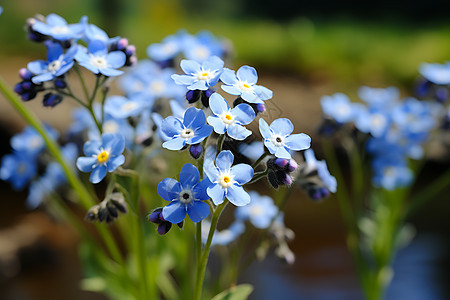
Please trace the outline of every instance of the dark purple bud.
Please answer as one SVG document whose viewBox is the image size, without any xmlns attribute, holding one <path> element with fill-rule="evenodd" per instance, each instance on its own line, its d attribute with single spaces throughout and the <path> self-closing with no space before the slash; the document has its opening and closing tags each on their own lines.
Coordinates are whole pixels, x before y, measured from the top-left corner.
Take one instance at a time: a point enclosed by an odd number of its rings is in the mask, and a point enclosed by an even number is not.
<svg viewBox="0 0 450 300">
<path fill-rule="evenodd" d="M 293 181 L 292 182 L 292 177 L 285 173 L 284 176 L 285 177 L 281 180 L 279 181 L 281 181 L 283 185 L 291 185 Z"/>
<path fill-rule="evenodd" d="M 177 226 L 181 229 L 183 228 L 184 224 L 184 220 L 182 221 L 178 223 L 177 222 Z"/>
<path fill-rule="evenodd" d="M 203 91 L 201 93 L 201 101 L 204 107 L 209 107 L 209 99 L 211 95 L 216 91 L 212 89 L 207 89 L 209 90 Z"/>
<path fill-rule="evenodd" d="M 275 172 L 269 172 L 268 175 L 268 179 L 270 184 L 273 188 L 277 189 L 279 186 L 278 180 Z"/>
<path fill-rule="evenodd" d="M 416 88 L 416 93 L 418 97 L 425 97 L 428 93 L 432 84 L 430 81 L 423 79 L 418 84 Z"/>
<path fill-rule="evenodd" d="M 202 152 L 202 147 L 200 143 L 196 144 L 194 144 L 189 147 L 189 152 L 191 156 L 195 159 L 197 159 L 201 156 Z"/>
<path fill-rule="evenodd" d="M 198 90 L 188 90 L 188 92 L 186 94 L 186 99 L 190 104 L 194 103 L 199 100 L 200 96 L 200 91 Z"/>
<path fill-rule="evenodd" d="M 30 81 L 23 81 L 21 84 L 23 90 L 28 90 L 32 89 L 33 85 L 34 86 L 32 82 Z"/>
<path fill-rule="evenodd" d="M 117 42 L 117 46 L 116 46 L 118 50 L 124 50 L 128 45 L 129 44 L 128 39 L 124 38 L 122 38 Z"/>
<path fill-rule="evenodd" d="M 27 69 L 25 68 L 21 68 L 19 71 L 19 76 L 24 80 L 31 80 L 31 78 L 35 75 Z"/>
<path fill-rule="evenodd" d="M 136 64 L 137 62 L 137 57 L 133 55 L 133 56 L 128 57 L 127 59 L 126 66 L 132 66 Z"/>
<path fill-rule="evenodd" d="M 54 84 L 57 89 L 64 89 L 67 85 L 66 81 L 62 78 L 58 78 L 54 80 Z"/>
<path fill-rule="evenodd" d="M 157 231 L 159 235 L 164 235 L 171 229 L 172 225 L 172 223 L 166 221 L 159 224 L 158 227 Z"/>
<path fill-rule="evenodd" d="M 256 104 L 256 110 L 260 113 L 262 113 L 266 110 L 265 105 L 264 103 L 260 103 Z"/>
<path fill-rule="evenodd" d="M 18 83 L 14 86 L 14 91 L 18 94 L 20 95 L 21 94 L 24 92 L 22 86 L 22 82 Z"/>
<path fill-rule="evenodd" d="M 316 188 L 312 188 L 308 189 L 308 194 L 311 199 L 315 201 L 318 201 L 323 199 L 329 196 L 330 194 L 330 193 L 326 188 L 322 187 L 314 187 Z"/>
<path fill-rule="evenodd" d="M 62 96 L 58 94 L 48 93 L 45 95 L 44 96 L 43 101 L 43 105 L 46 107 L 53 107 L 57 105 L 62 102 L 63 98 Z"/>
<path fill-rule="evenodd" d="M 437 89 L 436 87 L 435 95 L 436 99 L 440 102 L 445 102 L 448 98 L 449 94 L 447 88 L 445 87 L 438 87 Z"/>
<path fill-rule="evenodd" d="M 133 45 L 128 45 L 130 46 L 126 47 L 125 53 L 127 56 L 131 56 L 135 55 L 136 51 L 136 47 Z"/>
<path fill-rule="evenodd" d="M 279 168 L 283 168 L 287 166 L 289 162 L 289 160 L 288 159 L 280 158 L 276 158 L 274 162 L 274 164 L 278 166 Z"/>
<path fill-rule="evenodd" d="M 156 224 L 160 224 L 162 222 L 160 218 L 160 216 L 162 212 L 162 208 L 156 208 L 156 209 L 152 211 L 148 217 L 149 221 Z"/>
<path fill-rule="evenodd" d="M 36 91 L 32 90 L 32 91 L 21 94 L 21 99 L 24 101 L 28 101 L 34 99 L 36 97 L 37 93 Z"/>
</svg>

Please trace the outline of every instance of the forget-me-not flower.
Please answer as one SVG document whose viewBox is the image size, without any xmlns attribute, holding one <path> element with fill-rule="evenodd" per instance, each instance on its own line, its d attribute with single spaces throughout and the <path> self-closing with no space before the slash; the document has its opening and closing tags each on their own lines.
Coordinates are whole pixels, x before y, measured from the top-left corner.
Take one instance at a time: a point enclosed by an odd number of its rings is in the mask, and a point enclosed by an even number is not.
<svg viewBox="0 0 450 300">
<path fill-rule="evenodd" d="M 442 85 L 449 85 L 450 83 L 450 62 L 446 62 L 445 64 L 431 63 L 424 63 L 420 65 L 419 69 L 419 73 L 426 79 L 431 82 L 435 84 Z"/>
<path fill-rule="evenodd" d="M 210 212 L 208 204 L 202 201 L 209 199 L 206 189 L 210 184 L 209 180 L 207 178 L 201 181 L 200 180 L 200 174 L 197 168 L 191 164 L 187 163 L 183 167 L 180 173 L 179 182 L 172 178 L 166 178 L 158 184 L 157 192 L 165 201 L 171 201 L 171 203 L 163 208 L 162 213 L 164 219 L 174 224 L 180 223 L 186 216 L 187 213 L 191 220 L 196 223 L 202 220 L 208 216 Z"/>
<path fill-rule="evenodd" d="M 384 188 L 388 190 L 392 190 L 396 188 L 410 185 L 412 181 L 414 176 L 412 171 L 408 167 L 405 158 L 401 156 L 395 155 L 385 155 L 380 157 L 376 157 L 372 162 L 372 167 L 374 171 L 374 175 L 372 179 L 372 182 L 375 186 Z"/>
<path fill-rule="evenodd" d="M 80 23 L 72 24 L 67 24 L 66 20 L 58 15 L 54 14 L 49 14 L 45 19 L 45 23 L 35 19 L 32 29 L 40 33 L 51 37 L 57 40 L 65 41 L 71 39 L 75 39 L 80 38 L 84 30 L 84 24 Z"/>
<path fill-rule="evenodd" d="M 280 118 L 273 121 L 270 126 L 266 122 L 262 117 L 259 121 L 259 127 L 261 134 L 264 139 L 264 144 L 272 155 L 273 154 L 277 157 L 282 158 L 291 159 L 291 155 L 289 151 L 292 150 L 298 151 L 307 149 L 310 147 L 311 139 L 309 136 L 303 133 L 297 134 L 292 134 L 294 127 L 291 121 L 286 118 Z"/>
<path fill-rule="evenodd" d="M 185 57 L 190 60 L 194 60 L 200 63 L 213 56 L 223 57 L 225 50 L 221 41 L 217 39 L 214 35 L 207 31 L 200 31 L 197 35 L 193 36 L 186 36 L 181 44 Z"/>
<path fill-rule="evenodd" d="M 244 100 L 251 103 L 261 103 L 265 100 L 271 99 L 273 95 L 273 92 L 267 88 L 256 84 L 258 78 L 256 70 L 252 67 L 248 66 L 241 66 L 236 73 L 232 70 L 228 69 L 225 69 L 219 79 L 225 84 L 220 87 L 226 92 L 232 95 L 238 95 Z"/>
<path fill-rule="evenodd" d="M 332 118 L 339 123 L 343 123 L 352 122 L 358 114 L 363 105 L 358 103 L 352 103 L 347 95 L 341 93 L 337 93 L 331 96 L 324 96 L 320 99 L 322 110 L 324 114 Z"/>
<path fill-rule="evenodd" d="M 19 152 L 24 153 L 29 156 L 36 157 L 45 147 L 45 143 L 41 135 L 31 126 L 26 126 L 23 131 L 13 136 L 10 141 L 11 146 L 13 150 Z M 52 139 L 57 139 L 59 134 L 56 130 L 49 126 L 45 124 L 45 129 Z"/>
<path fill-rule="evenodd" d="M 209 116 L 207 119 L 208 123 L 214 127 L 214 131 L 219 134 L 223 134 L 226 132 L 232 138 L 238 140 L 243 140 L 253 133 L 241 125 L 251 124 L 255 117 L 255 113 L 249 104 L 242 103 L 231 109 L 225 99 L 219 93 L 215 93 L 210 96 L 209 103 L 210 107 L 214 115 Z"/>
<path fill-rule="evenodd" d="M 135 97 L 129 99 L 125 97 L 117 95 L 107 97 L 104 108 L 105 113 L 110 114 L 113 118 L 122 119 L 136 116 L 142 113 L 145 103 L 143 99 L 139 97 Z"/>
<path fill-rule="evenodd" d="M 239 164 L 232 166 L 234 160 L 234 156 L 231 151 L 225 150 L 219 153 L 216 159 L 215 164 L 209 163 L 205 166 L 206 175 L 207 175 L 212 184 L 207 188 L 207 192 L 216 206 L 223 202 L 225 197 L 232 203 L 237 206 L 243 206 L 248 204 L 251 200 L 249 194 L 243 189 L 242 185 L 249 182 L 252 178 L 254 174 L 254 170 L 250 165 L 244 164 Z"/>
<path fill-rule="evenodd" d="M 204 112 L 198 108 L 191 107 L 185 111 L 183 120 L 173 116 L 170 116 L 163 120 L 161 124 L 161 131 L 170 139 L 162 144 L 163 147 L 170 150 L 180 150 L 187 144 L 191 145 L 199 143 L 212 133 L 213 128 L 206 124 L 206 118 Z"/>
<path fill-rule="evenodd" d="M 88 49 L 83 47 L 79 47 L 79 49 L 75 56 L 75 58 L 81 66 L 86 68 L 95 74 L 102 74 L 109 77 L 113 76 L 117 76 L 123 74 L 123 71 L 117 69 L 123 67 L 126 61 L 126 55 L 121 51 L 113 51 L 108 53 L 107 45 L 106 42 L 99 40 L 93 40 L 88 45 Z"/>
<path fill-rule="evenodd" d="M 106 176 L 107 172 L 113 172 L 114 170 L 125 162 L 125 158 L 122 154 L 125 148 L 125 141 L 122 135 L 118 134 L 105 133 L 101 137 L 101 141 L 97 140 L 91 140 L 85 143 L 83 150 L 86 157 L 78 157 L 76 164 L 79 170 L 83 172 L 91 172 L 89 180 L 94 184 L 99 182 Z"/>
<path fill-rule="evenodd" d="M 268 228 L 272 221 L 278 213 L 278 209 L 274 202 L 272 198 L 268 196 L 262 196 L 255 191 L 250 191 L 249 194 L 251 198 L 251 202 L 246 206 L 238 207 L 235 211 L 235 215 L 237 219 L 242 220 L 249 220 L 256 228 L 263 229 Z"/>
<path fill-rule="evenodd" d="M 14 151 L 13 153 L 3 156 L 0 169 L 0 179 L 10 182 L 14 189 L 19 190 L 25 187 L 26 184 L 36 175 L 37 171 L 37 163 L 34 156 L 29 155 L 23 152 Z"/>
<path fill-rule="evenodd" d="M 219 57 L 215 56 L 211 56 L 211 57 L 202 62 L 201 64 L 196 61 L 192 60 L 182 60 L 180 64 L 181 68 L 185 73 L 185 75 L 174 74 L 171 76 L 175 83 L 179 85 L 186 85 L 189 90 L 202 90 L 206 91 L 207 89 L 216 85 L 223 71 L 224 62 Z"/>
<path fill-rule="evenodd" d="M 319 177 L 322 182 L 329 191 L 333 193 L 337 192 L 337 182 L 335 177 L 331 175 L 329 171 L 325 160 L 317 160 L 314 153 L 314 149 L 309 149 L 304 152 L 307 169 L 311 171 L 316 170 Z"/>
<path fill-rule="evenodd" d="M 37 84 L 42 82 L 49 81 L 64 74 L 71 69 L 74 63 L 74 58 L 77 52 L 77 46 L 72 46 L 65 54 L 62 47 L 59 43 L 47 41 L 46 44 L 48 50 L 47 57 L 47 61 L 39 60 L 28 63 L 27 67 L 29 71 L 36 75 L 31 79 L 33 83 Z"/>
</svg>

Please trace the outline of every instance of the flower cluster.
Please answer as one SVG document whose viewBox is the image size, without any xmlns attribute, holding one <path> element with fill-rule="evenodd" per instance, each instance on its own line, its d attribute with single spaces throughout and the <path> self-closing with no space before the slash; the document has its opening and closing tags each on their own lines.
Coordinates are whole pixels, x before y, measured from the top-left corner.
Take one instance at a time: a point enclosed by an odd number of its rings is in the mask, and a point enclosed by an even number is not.
<svg viewBox="0 0 450 300">
<path fill-rule="evenodd" d="M 398 90 L 394 87 L 383 89 L 363 87 L 359 90 L 359 97 L 366 103 L 352 103 L 346 95 L 338 94 L 323 97 L 321 101 L 322 109 L 326 117 L 333 120 L 336 128 L 344 129 L 346 124 L 353 124 L 359 132 L 367 134 L 366 149 L 373 156 L 372 163 L 374 174 L 372 181 L 375 186 L 391 189 L 409 185 L 413 177 L 412 171 L 408 168 L 408 159 L 419 159 L 423 157 L 423 145 L 429 137 L 431 132 L 437 125 L 437 120 L 441 112 L 440 105 L 432 102 L 421 101 L 414 98 L 407 98 L 401 101 Z"/>
</svg>

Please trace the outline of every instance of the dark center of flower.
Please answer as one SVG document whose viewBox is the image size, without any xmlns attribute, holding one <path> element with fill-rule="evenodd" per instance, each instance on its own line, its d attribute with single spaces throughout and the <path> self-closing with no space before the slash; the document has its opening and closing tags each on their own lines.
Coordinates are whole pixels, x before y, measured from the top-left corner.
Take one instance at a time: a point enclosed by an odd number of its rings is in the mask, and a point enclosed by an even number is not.
<svg viewBox="0 0 450 300">
<path fill-rule="evenodd" d="M 276 137 L 276 142 L 281 143 L 282 141 L 283 140 L 279 137 Z"/>
<path fill-rule="evenodd" d="M 190 195 L 188 193 L 184 193 L 182 196 L 185 200 L 189 199 Z"/>
</svg>

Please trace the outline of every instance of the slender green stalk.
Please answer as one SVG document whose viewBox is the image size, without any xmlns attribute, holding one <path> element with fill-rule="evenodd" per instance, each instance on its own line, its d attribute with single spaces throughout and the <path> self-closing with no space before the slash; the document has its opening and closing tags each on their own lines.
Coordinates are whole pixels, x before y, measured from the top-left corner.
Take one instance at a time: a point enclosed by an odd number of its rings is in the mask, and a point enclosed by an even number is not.
<svg viewBox="0 0 450 300">
<path fill-rule="evenodd" d="M 268 154 L 269 153 L 265 152 L 250 166 L 254 169 L 260 164 L 262 160 L 268 156 Z"/>
<path fill-rule="evenodd" d="M 86 100 L 90 100 L 88 90 L 85 82 L 77 64 L 76 65 L 75 63 L 74 68 L 76 72 L 83 89 Z"/>
<path fill-rule="evenodd" d="M 201 296 L 203 283 L 207 264 L 211 247 L 212 239 L 216 229 L 218 221 L 223 210 L 225 208 L 229 201 L 225 200 L 222 204 L 218 205 L 213 213 L 212 217 L 211 224 L 207 240 L 205 246 L 204 251 L 201 257 L 197 271 L 196 280 L 193 300 L 200 300 Z"/>
<path fill-rule="evenodd" d="M 200 266 L 200 260 L 202 253 L 202 221 L 200 221 L 195 224 L 196 230 L 195 240 L 196 262 L 197 266 Z"/>
<path fill-rule="evenodd" d="M 225 134 L 220 134 L 218 140 L 217 145 L 216 156 L 217 158 L 217 156 L 222 150 L 223 145 L 225 138 Z"/>
<path fill-rule="evenodd" d="M 90 194 L 75 174 L 72 168 L 68 165 L 63 156 L 58 145 L 49 135 L 40 121 L 22 102 L 10 89 L 4 82 L 2 78 L 0 78 L 0 90 L 13 106 L 25 120 L 31 126 L 41 135 L 49 151 L 61 166 L 66 176 L 68 182 L 76 193 L 82 206 L 87 210 L 95 204 Z M 112 257 L 118 262 L 123 262 L 123 260 L 119 250 L 110 232 L 104 227 L 100 225 L 95 225 L 101 235 Z"/>
<path fill-rule="evenodd" d="M 267 168 L 266 170 L 261 172 L 255 173 L 251 181 L 250 181 L 246 184 L 251 184 L 256 182 L 265 177 L 268 175 L 269 171 Z"/>
</svg>

